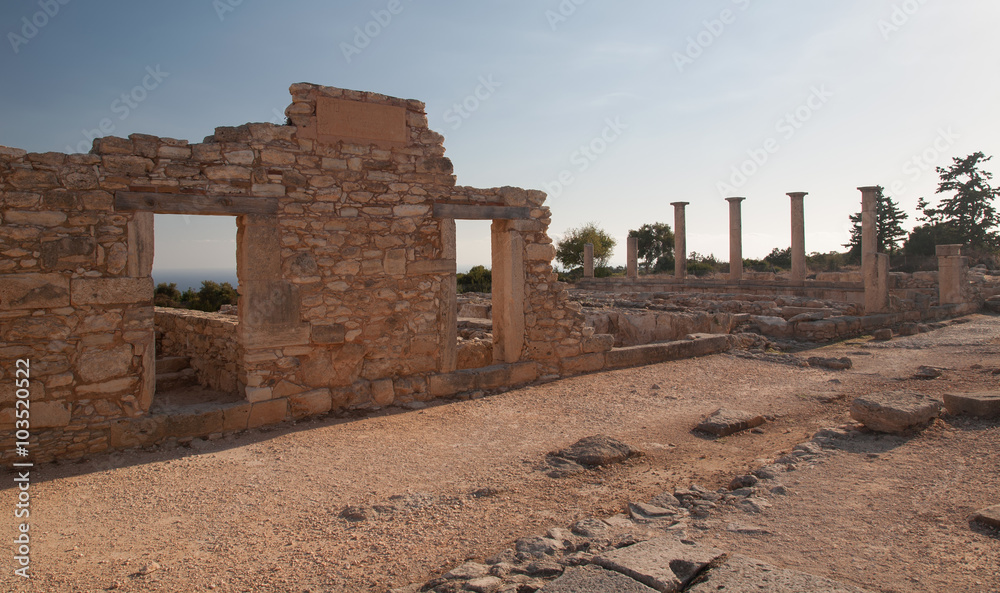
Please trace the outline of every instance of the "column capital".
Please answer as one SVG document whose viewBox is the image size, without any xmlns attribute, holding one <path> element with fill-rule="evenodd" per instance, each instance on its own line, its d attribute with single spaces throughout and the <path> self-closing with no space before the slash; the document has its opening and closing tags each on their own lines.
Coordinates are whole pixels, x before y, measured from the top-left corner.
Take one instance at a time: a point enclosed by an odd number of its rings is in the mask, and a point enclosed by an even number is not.
<svg viewBox="0 0 1000 593">
<path fill-rule="evenodd" d="M 690 204 L 689 202 L 673 202 L 669 204 L 675 207 L 675 208 L 680 207 L 682 208 Z"/>
<path fill-rule="evenodd" d="M 725 198 L 725 200 L 731 203 L 738 202 L 736 203 L 746 200 L 746 198 L 744 197 L 728 197 L 730 198 Z"/>
<path fill-rule="evenodd" d="M 857 189 L 863 193 L 873 193 L 877 192 L 880 188 L 880 186 L 866 186 L 862 187 L 858 187 Z"/>
<path fill-rule="evenodd" d="M 805 197 L 809 193 L 807 192 L 788 192 L 790 193 L 785 194 L 794 199 L 796 198 L 800 199 Z"/>
</svg>

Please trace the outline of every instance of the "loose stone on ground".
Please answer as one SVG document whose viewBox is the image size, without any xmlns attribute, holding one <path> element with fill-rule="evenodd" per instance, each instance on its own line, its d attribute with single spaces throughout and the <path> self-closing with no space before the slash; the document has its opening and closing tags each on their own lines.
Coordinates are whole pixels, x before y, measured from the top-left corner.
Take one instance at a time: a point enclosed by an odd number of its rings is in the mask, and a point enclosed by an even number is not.
<svg viewBox="0 0 1000 593">
<path fill-rule="evenodd" d="M 852 418 L 862 423 L 868 428 L 875 431 L 898 434 L 926 424 L 940 415 L 942 405 L 939 401 L 922 394 L 905 391 L 875 393 L 859 397 L 854 400 L 850 412 Z"/>
<path fill-rule="evenodd" d="M 697 426 L 698 430 L 721 437 L 727 436 L 745 430 L 759 426 L 765 423 L 765 417 L 743 411 L 720 408 L 707 417 Z"/>
</svg>

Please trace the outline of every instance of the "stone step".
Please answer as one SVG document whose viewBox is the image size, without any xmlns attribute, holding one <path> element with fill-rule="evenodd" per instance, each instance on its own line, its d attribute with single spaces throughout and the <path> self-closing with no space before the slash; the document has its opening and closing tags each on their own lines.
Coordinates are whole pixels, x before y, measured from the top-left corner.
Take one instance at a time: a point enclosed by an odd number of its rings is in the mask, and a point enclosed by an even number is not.
<svg viewBox="0 0 1000 593">
<path fill-rule="evenodd" d="M 158 374 L 173 373 L 181 371 L 190 367 L 190 357 L 174 356 L 169 356 L 167 357 L 160 357 L 156 359 L 156 373 Z"/>
<path fill-rule="evenodd" d="M 156 376 L 156 391 L 161 392 L 170 391 L 176 389 L 197 385 L 197 379 L 195 369 L 187 368 L 177 372 L 159 373 Z"/>
</svg>

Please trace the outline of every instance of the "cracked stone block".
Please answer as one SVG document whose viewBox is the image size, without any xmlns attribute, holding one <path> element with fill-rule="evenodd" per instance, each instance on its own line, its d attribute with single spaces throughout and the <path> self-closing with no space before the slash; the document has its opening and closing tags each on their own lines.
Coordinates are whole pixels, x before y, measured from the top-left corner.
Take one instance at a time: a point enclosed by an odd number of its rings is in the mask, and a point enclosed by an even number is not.
<svg viewBox="0 0 1000 593">
<path fill-rule="evenodd" d="M 671 593 L 682 590 L 704 567 L 723 554 L 720 550 L 705 547 L 692 543 L 684 543 L 680 540 L 668 538 L 660 538 L 643 542 L 601 554 L 594 559 L 594 563 L 606 569 L 621 573 L 662 593 Z"/>
<path fill-rule="evenodd" d="M 699 576 L 697 580 L 687 589 L 685 593 L 717 593 L 721 591 L 728 593 L 757 593 L 764 591 L 771 593 L 866 593 L 865 590 L 820 577 L 796 571 L 781 569 L 757 560 L 739 555 L 731 555 L 721 565 L 711 567 Z"/>
<path fill-rule="evenodd" d="M 650 588 L 622 574 L 610 571 L 592 565 L 581 567 L 568 568 L 561 577 L 549 583 L 538 592 L 540 593 L 654 593 L 655 589 Z"/>
<path fill-rule="evenodd" d="M 698 430 L 721 437 L 729 435 L 759 426 L 765 423 L 765 418 L 760 415 L 756 415 L 743 411 L 720 408 L 701 421 L 697 427 Z"/>
<path fill-rule="evenodd" d="M 943 395 L 944 404 L 949 414 L 972 416 L 984 418 L 1000 418 L 1000 392 L 995 393 L 984 392 L 980 393 L 947 393 Z"/>
<path fill-rule="evenodd" d="M 942 406 L 941 402 L 926 395 L 907 391 L 894 391 L 896 392 L 875 393 L 859 397 L 854 400 L 850 412 L 852 418 L 862 423 L 873 431 L 897 434 L 925 424 L 940 416 Z"/>
</svg>

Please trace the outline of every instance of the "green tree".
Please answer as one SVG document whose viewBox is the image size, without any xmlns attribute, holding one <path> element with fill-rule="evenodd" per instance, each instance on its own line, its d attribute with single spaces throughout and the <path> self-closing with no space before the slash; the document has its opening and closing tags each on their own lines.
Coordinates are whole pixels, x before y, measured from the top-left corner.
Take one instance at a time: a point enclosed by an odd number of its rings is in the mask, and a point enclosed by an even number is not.
<svg viewBox="0 0 1000 593">
<path fill-rule="evenodd" d="M 563 238 L 557 244 L 557 251 L 556 258 L 564 268 L 569 269 L 584 266 L 584 244 L 591 243 L 594 247 L 594 264 L 596 269 L 606 267 L 609 260 L 617 243 L 608 233 L 601 229 L 594 223 L 588 223 L 582 227 L 568 230 Z"/>
<path fill-rule="evenodd" d="M 491 292 L 491 270 L 482 265 L 478 265 L 471 268 L 468 273 L 460 273 L 456 276 L 458 291 L 459 293 L 472 292 Z"/>
<path fill-rule="evenodd" d="M 902 224 L 908 217 L 891 197 L 884 194 L 884 188 L 879 185 L 876 197 L 876 252 L 895 255 L 900 247 L 900 242 L 908 233 L 903 229 Z M 860 262 L 862 254 L 862 211 L 848 217 L 853 224 L 850 241 L 843 246 L 849 248 L 849 259 L 854 262 Z"/>
<path fill-rule="evenodd" d="M 176 283 L 159 283 L 154 290 L 154 305 L 161 307 L 172 307 L 177 308 L 181 306 L 182 294 L 177 288 Z"/>
<path fill-rule="evenodd" d="M 764 261 L 776 268 L 787 269 L 791 269 L 791 247 L 784 249 L 780 249 L 776 247 L 771 251 L 769 255 L 765 256 Z"/>
<path fill-rule="evenodd" d="M 205 280 L 197 293 L 191 290 L 186 291 L 183 296 L 187 308 L 209 312 L 217 312 L 223 304 L 236 304 L 238 299 L 237 291 L 228 282 L 220 284 L 213 281 Z"/>
<path fill-rule="evenodd" d="M 924 215 L 919 220 L 927 221 L 931 227 L 938 227 L 943 234 L 952 235 L 957 242 L 979 249 L 994 250 L 1000 247 L 1000 236 L 995 229 L 1000 223 L 1000 218 L 992 202 L 1000 193 L 1000 189 L 991 186 L 992 173 L 981 169 L 982 164 L 992 159 L 980 151 L 963 158 L 953 158 L 953 165 L 947 168 L 937 167 L 940 180 L 936 194 L 955 192 L 952 196 L 941 199 L 937 207 L 932 207 L 922 197 L 917 205 Z"/>
<path fill-rule="evenodd" d="M 651 224 L 644 224 L 638 230 L 629 230 L 629 237 L 637 237 L 637 256 L 642 262 L 643 271 L 647 273 L 652 269 L 657 268 L 661 258 L 669 258 L 672 267 L 674 236 L 671 227 L 667 224 L 658 222 Z"/>
</svg>

